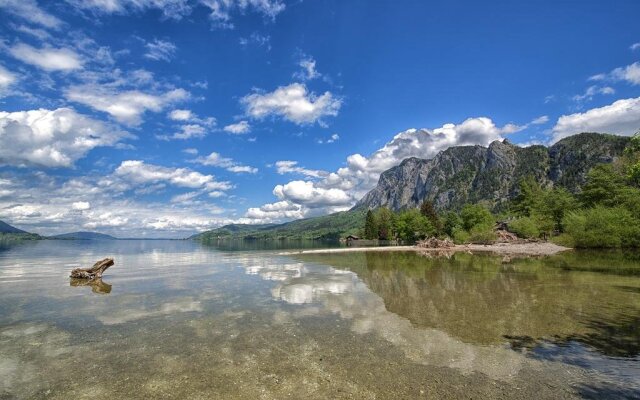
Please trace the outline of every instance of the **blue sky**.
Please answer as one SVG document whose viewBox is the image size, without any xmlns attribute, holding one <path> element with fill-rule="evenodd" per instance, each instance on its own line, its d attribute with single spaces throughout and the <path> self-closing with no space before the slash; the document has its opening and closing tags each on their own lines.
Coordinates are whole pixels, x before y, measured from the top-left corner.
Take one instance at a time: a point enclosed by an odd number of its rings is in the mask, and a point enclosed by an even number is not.
<svg viewBox="0 0 640 400">
<path fill-rule="evenodd" d="M 570 1 L 488 2 L 466 1 L 102 0 L 39 1 L 35 0 L 0 0 L 0 219 L 30 231 L 46 234 L 91 229 L 120 236 L 179 237 L 232 222 L 251 223 L 278 222 L 348 209 L 375 184 L 381 172 L 410 156 L 429 158 L 451 145 L 485 144 L 506 138 L 519 145 L 548 144 L 583 130 L 631 135 L 640 128 L 640 1 Z"/>
</svg>

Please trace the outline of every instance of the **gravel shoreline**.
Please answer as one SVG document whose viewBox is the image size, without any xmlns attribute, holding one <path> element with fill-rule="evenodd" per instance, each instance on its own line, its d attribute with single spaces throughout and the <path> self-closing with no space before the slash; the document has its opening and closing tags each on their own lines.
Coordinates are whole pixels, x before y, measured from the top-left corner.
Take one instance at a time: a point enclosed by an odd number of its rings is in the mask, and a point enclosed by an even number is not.
<svg viewBox="0 0 640 400">
<path fill-rule="evenodd" d="M 458 245 L 448 248 L 428 248 L 413 246 L 364 247 L 355 247 L 332 249 L 321 249 L 292 251 L 277 253 L 281 255 L 312 254 L 337 253 L 364 252 L 414 251 L 425 252 L 447 253 L 452 252 L 487 252 L 502 255 L 519 255 L 532 256 L 553 255 L 566 250 L 571 250 L 571 248 L 561 246 L 548 242 L 531 242 L 529 243 L 498 243 L 490 245 L 473 244 L 463 245 Z"/>
</svg>

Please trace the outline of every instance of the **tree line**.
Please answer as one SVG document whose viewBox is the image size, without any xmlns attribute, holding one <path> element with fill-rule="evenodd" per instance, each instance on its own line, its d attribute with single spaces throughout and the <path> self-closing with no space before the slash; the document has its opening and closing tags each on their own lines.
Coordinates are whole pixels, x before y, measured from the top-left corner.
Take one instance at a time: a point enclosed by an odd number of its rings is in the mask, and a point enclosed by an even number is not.
<svg viewBox="0 0 640 400">
<path fill-rule="evenodd" d="M 640 133 L 632 137 L 622 156 L 610 164 L 600 164 L 590 170 L 581 191 L 575 194 L 562 187 L 544 187 L 532 176 L 527 176 L 519 182 L 517 195 L 501 213 L 493 214 L 484 204 L 468 204 L 456 211 L 437 212 L 432 202 L 424 201 L 418 209 L 410 209 L 394 212 L 384 207 L 367 211 L 363 234 L 366 239 L 393 240 L 412 242 L 428 237 L 449 237 L 457 243 L 474 242 L 490 242 L 496 239 L 494 228 L 496 221 L 507 221 L 509 230 L 522 238 L 530 239 L 543 237 L 568 246 L 602 248 L 640 247 Z"/>
</svg>

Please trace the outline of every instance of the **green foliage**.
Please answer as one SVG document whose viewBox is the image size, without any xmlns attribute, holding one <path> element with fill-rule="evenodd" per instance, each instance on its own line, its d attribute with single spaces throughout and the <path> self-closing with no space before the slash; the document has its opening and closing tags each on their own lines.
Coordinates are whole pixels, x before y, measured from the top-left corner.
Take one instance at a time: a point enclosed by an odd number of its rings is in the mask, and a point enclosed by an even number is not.
<svg viewBox="0 0 640 400">
<path fill-rule="evenodd" d="M 435 235 L 440 235 L 443 230 L 443 224 L 436 211 L 434 206 L 432 202 L 425 200 L 421 205 L 420 209 L 420 213 L 427 218 L 435 230 Z"/>
<path fill-rule="evenodd" d="M 381 240 L 392 240 L 394 235 L 393 234 L 393 229 L 394 215 L 389 209 L 385 207 L 380 207 L 376 212 L 376 218 L 378 226 L 378 238 Z"/>
<path fill-rule="evenodd" d="M 469 242 L 470 236 L 469 232 L 460 227 L 456 227 L 453 231 L 451 236 L 455 244 L 463 244 Z"/>
<path fill-rule="evenodd" d="M 489 225 L 477 225 L 472 228 L 469 232 L 469 237 L 468 241 L 475 243 L 489 244 L 494 242 L 496 240 L 497 236 L 493 228 L 493 224 Z"/>
<path fill-rule="evenodd" d="M 628 155 L 631 155 L 640 153 L 640 131 L 638 131 L 631 139 L 625 148 L 624 152 Z"/>
<path fill-rule="evenodd" d="M 495 219 L 489 210 L 481 205 L 477 204 L 473 205 L 469 204 L 463 207 L 460 214 L 462 221 L 462 226 L 465 230 L 470 231 L 477 226 L 481 226 L 486 228 L 487 226 L 491 227 L 495 224 Z"/>
<path fill-rule="evenodd" d="M 565 217 L 564 223 L 566 231 L 574 240 L 576 247 L 592 247 L 605 248 L 636 247 L 640 246 L 640 221 L 635 217 L 627 209 L 620 207 L 614 207 L 610 208 L 599 205 L 598 206 L 581 210 L 569 212 Z"/>
<path fill-rule="evenodd" d="M 462 219 L 456 212 L 450 211 L 444 214 L 444 223 L 443 229 L 445 234 L 452 238 L 456 238 L 455 237 L 454 233 L 462 229 L 463 223 Z"/>
<path fill-rule="evenodd" d="M 565 231 L 562 223 L 565 213 L 569 210 L 575 210 L 578 206 L 578 202 L 574 196 L 564 188 L 560 187 L 544 193 L 543 200 L 540 209 L 534 212 L 551 220 L 553 224 L 553 228 L 561 232 Z M 541 229 L 544 231 L 549 231 L 546 229 Z"/>
<path fill-rule="evenodd" d="M 631 184 L 640 187 L 640 162 L 630 166 L 627 171 L 627 178 Z"/>
<path fill-rule="evenodd" d="M 366 216 L 365 224 L 364 229 L 364 238 L 370 240 L 378 238 L 378 223 L 375 215 L 372 210 L 368 210 Z"/>
<path fill-rule="evenodd" d="M 540 234 L 540 230 L 532 217 L 521 217 L 509 223 L 509 230 L 516 234 L 518 236 L 524 238 L 537 238 Z"/>
<path fill-rule="evenodd" d="M 587 176 L 587 181 L 582 190 L 580 197 L 583 204 L 587 207 L 591 207 L 599 204 L 609 206 L 615 206 L 617 202 L 616 196 L 624 186 L 624 179 L 617 173 L 612 165 L 608 164 L 601 164 L 591 169 Z"/>
<path fill-rule="evenodd" d="M 436 233 L 435 228 L 426 216 L 424 215 L 416 209 L 411 209 L 403 211 L 397 215 L 395 222 L 395 230 L 398 236 L 398 238 L 406 242 L 415 242 L 416 240 L 423 239 Z"/>
<path fill-rule="evenodd" d="M 517 215 L 527 217 L 531 216 L 534 211 L 540 208 L 544 191 L 533 175 L 529 175 L 519 181 L 519 192 L 512 203 L 512 210 Z"/>
<path fill-rule="evenodd" d="M 23 232 L 25 233 L 14 233 L 0 232 L 0 241 L 4 241 L 8 242 L 15 241 L 24 241 L 37 240 L 41 240 L 44 238 L 38 234 Z"/>
</svg>

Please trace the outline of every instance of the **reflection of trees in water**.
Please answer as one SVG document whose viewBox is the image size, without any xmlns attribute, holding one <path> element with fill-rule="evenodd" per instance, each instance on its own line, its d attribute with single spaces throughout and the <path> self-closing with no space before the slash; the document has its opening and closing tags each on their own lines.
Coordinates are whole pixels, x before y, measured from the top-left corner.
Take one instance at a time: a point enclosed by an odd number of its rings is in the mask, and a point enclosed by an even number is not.
<svg viewBox="0 0 640 400">
<path fill-rule="evenodd" d="M 387 309 L 410 320 L 414 325 L 439 329 L 468 342 L 484 344 L 502 343 L 506 340 L 515 348 L 534 347 L 542 340 L 563 343 L 574 340 L 584 343 L 607 355 L 618 356 L 631 356 L 640 354 L 640 300 L 638 296 L 640 281 L 632 272 L 640 270 L 640 261 L 615 254 L 574 253 L 566 257 L 516 259 L 505 263 L 499 256 L 456 254 L 448 258 L 424 258 L 412 253 L 372 253 L 337 255 L 316 255 L 314 260 L 356 272 L 369 288 L 382 298 Z M 608 263 L 612 274 L 602 272 Z M 570 269 L 574 265 L 582 271 Z"/>
<path fill-rule="evenodd" d="M 618 314 L 609 318 L 591 319 L 585 320 L 584 324 L 591 330 L 585 334 L 569 336 L 564 338 L 555 338 L 555 342 L 568 342 L 574 340 L 584 343 L 598 350 L 607 356 L 618 357 L 635 357 L 640 355 L 640 314 L 636 312 L 635 314 Z"/>
<path fill-rule="evenodd" d="M 598 384 L 582 384 L 577 387 L 578 392 L 581 397 L 585 399 L 640 399 L 640 389 L 634 388 L 623 387 L 613 384 L 608 384 L 600 383 Z"/>
<path fill-rule="evenodd" d="M 26 240 L 6 239 L 0 238 L 0 253 L 8 251 L 18 247 L 33 245 L 38 242 L 37 241 L 31 240 Z"/>
<path fill-rule="evenodd" d="M 537 353 L 539 348 L 546 343 L 551 343 L 565 347 L 575 341 L 586 345 L 609 357 L 634 358 L 640 355 L 640 313 L 636 310 L 628 313 L 618 313 L 612 316 L 595 318 L 584 318 L 578 321 L 584 326 L 586 332 L 572 334 L 541 337 L 503 335 L 509 342 L 512 348 L 516 350 L 527 349 Z"/>
</svg>

